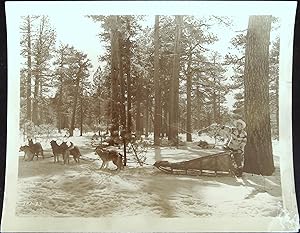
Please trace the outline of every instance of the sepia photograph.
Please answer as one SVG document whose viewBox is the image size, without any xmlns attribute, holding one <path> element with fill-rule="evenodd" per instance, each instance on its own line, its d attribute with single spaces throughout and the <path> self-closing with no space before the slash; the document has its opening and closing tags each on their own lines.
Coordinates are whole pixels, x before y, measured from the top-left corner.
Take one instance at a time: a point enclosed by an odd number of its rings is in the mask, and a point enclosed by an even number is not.
<svg viewBox="0 0 300 233">
<path fill-rule="evenodd" d="M 229 11 L 196 9 L 202 2 L 189 2 L 191 7 L 181 8 L 183 2 L 152 2 L 145 3 L 121 2 L 106 3 L 97 2 L 98 12 L 91 3 L 49 3 L 48 8 L 43 4 L 31 3 L 28 11 L 24 10 L 25 3 L 7 4 L 8 22 L 8 55 L 16 59 L 8 61 L 9 94 L 8 125 L 12 127 L 8 135 L 6 183 L 2 230 L 59 231 L 119 231 L 131 229 L 164 231 L 163 220 L 168 221 L 168 231 L 188 230 L 193 231 L 216 230 L 262 230 L 269 231 L 298 229 L 298 216 L 293 177 L 291 130 L 291 67 L 292 55 L 293 17 L 283 17 L 295 13 L 296 4 L 288 4 L 287 12 L 283 13 L 275 2 L 266 13 L 253 12 L 255 1 L 245 13 L 236 12 L 226 1 Z M 169 11 L 157 10 L 160 5 L 173 4 Z M 144 6 L 143 10 L 127 7 L 135 4 Z M 17 220 L 15 226 L 9 223 L 10 215 Z M 156 229 L 151 222 L 154 218 L 158 221 Z M 220 219 L 219 227 L 212 223 Z M 222 226 L 222 219 L 226 219 L 226 225 Z M 60 228 L 65 222 L 69 225 Z M 12 16 L 14 9 L 17 16 Z M 75 221 L 73 229 L 71 220 Z"/>
</svg>

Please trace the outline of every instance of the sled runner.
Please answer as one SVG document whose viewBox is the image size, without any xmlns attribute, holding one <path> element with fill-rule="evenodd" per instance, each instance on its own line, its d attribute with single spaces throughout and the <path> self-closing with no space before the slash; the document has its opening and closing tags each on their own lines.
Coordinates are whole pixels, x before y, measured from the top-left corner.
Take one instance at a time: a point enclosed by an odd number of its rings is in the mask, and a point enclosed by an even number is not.
<svg viewBox="0 0 300 233">
<path fill-rule="evenodd" d="M 154 163 L 154 166 L 160 170 L 166 173 L 171 174 L 194 175 L 210 174 L 214 174 L 214 175 L 227 173 L 228 174 L 232 174 L 234 169 L 233 162 L 231 156 L 231 151 L 224 151 L 219 153 L 211 155 L 202 156 L 202 157 L 190 160 L 179 162 L 173 162 L 173 163 L 166 161 L 158 161 Z"/>
</svg>

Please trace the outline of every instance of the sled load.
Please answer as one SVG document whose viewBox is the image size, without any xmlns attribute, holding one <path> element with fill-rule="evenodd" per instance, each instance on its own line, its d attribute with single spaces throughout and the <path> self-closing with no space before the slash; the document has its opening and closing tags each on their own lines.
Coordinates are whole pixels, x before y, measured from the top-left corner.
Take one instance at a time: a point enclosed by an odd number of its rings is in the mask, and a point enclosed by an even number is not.
<svg viewBox="0 0 300 233">
<path fill-rule="evenodd" d="M 164 172 L 169 174 L 194 175 L 202 175 L 206 174 L 207 175 L 212 174 L 214 175 L 228 173 L 226 174 L 231 174 L 234 170 L 233 162 L 230 151 L 224 151 L 219 153 L 210 155 L 202 156 L 199 158 L 178 162 L 158 161 L 153 165 L 160 170 Z"/>
</svg>

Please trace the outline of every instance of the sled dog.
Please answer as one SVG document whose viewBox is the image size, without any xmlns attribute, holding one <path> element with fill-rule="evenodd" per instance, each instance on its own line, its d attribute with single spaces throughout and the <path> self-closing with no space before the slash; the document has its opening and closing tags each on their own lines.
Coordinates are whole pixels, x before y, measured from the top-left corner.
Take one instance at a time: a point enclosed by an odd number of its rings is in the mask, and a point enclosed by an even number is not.
<svg viewBox="0 0 300 233">
<path fill-rule="evenodd" d="M 122 170 L 123 168 L 123 166 L 122 155 L 115 150 L 109 150 L 105 148 L 99 146 L 95 149 L 95 153 L 99 156 L 102 161 L 102 165 L 101 165 L 100 169 L 105 168 L 107 168 L 109 162 L 112 161 L 117 167 L 116 171 L 117 170 Z"/>
<path fill-rule="evenodd" d="M 29 146 L 25 145 L 26 146 L 22 146 L 19 148 L 19 152 L 22 152 L 23 150 L 24 154 L 23 160 L 28 161 L 26 160 L 32 161 L 34 157 L 35 154 L 38 157 L 30 148 Z"/>
<path fill-rule="evenodd" d="M 33 153 L 37 156 L 37 160 L 38 159 L 38 155 L 41 154 L 42 158 L 44 159 L 43 149 L 40 143 L 39 142 L 35 143 L 34 144 L 32 139 L 28 139 L 29 147 Z"/>
<path fill-rule="evenodd" d="M 71 146 L 70 144 L 69 148 L 66 142 L 64 142 L 59 146 L 62 148 L 63 152 L 63 158 L 64 164 L 68 163 L 69 165 L 69 162 L 70 150 L 74 148 L 74 146 L 72 142 L 71 141 Z"/>
<path fill-rule="evenodd" d="M 78 163 L 79 163 L 79 161 L 81 154 L 79 148 L 76 146 L 75 145 L 73 149 L 70 149 L 70 155 L 72 155 L 75 162 Z"/>
<path fill-rule="evenodd" d="M 60 145 L 59 146 L 55 140 L 52 140 L 50 143 L 54 157 L 54 164 L 56 161 L 59 162 L 59 155 L 61 155 L 63 156 L 64 164 L 69 161 L 70 150 L 74 148 L 74 146 L 72 142 L 71 141 L 71 145 L 69 148 L 68 145 L 67 146 L 66 142 L 64 142 Z"/>
</svg>

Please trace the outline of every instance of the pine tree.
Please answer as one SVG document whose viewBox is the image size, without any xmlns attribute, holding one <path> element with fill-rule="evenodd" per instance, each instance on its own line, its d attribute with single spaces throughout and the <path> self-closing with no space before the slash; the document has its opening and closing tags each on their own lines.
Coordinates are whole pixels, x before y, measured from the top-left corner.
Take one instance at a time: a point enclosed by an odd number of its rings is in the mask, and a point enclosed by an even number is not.
<svg viewBox="0 0 300 233">
<path fill-rule="evenodd" d="M 154 45 L 155 49 L 154 54 L 154 80 L 155 100 L 155 105 L 154 126 L 154 141 L 155 145 L 160 145 L 160 135 L 162 123 L 161 124 L 162 118 L 161 95 L 160 79 L 159 66 L 159 46 L 160 48 L 159 41 L 159 16 L 157 15 L 155 16 L 154 41 Z"/>
<path fill-rule="evenodd" d="M 49 69 L 50 60 L 53 54 L 56 37 L 55 31 L 50 24 L 49 18 L 46 16 L 40 16 L 39 21 L 38 28 L 33 41 L 32 56 L 33 67 L 32 73 L 34 77 L 33 105 L 32 106 L 32 121 L 36 124 L 40 124 L 45 115 L 44 113 L 45 109 L 43 106 L 44 105 L 43 95 L 45 87 L 47 84 L 47 80 L 51 76 L 51 72 Z"/>
<path fill-rule="evenodd" d="M 75 128 L 75 124 L 77 105 L 78 99 L 82 98 L 82 93 L 83 95 L 81 88 L 83 80 L 89 76 L 89 68 L 91 68 L 91 64 L 89 59 L 88 59 L 86 54 L 83 53 L 78 51 L 73 51 L 75 52 L 72 57 L 71 62 L 72 60 L 72 67 L 75 73 L 73 77 L 74 86 L 74 90 L 73 97 L 74 95 L 74 100 L 72 108 L 71 123 L 69 130 L 70 137 L 71 136 L 73 136 L 73 132 Z"/>
<path fill-rule="evenodd" d="M 178 127 L 179 121 L 178 123 L 179 113 L 179 74 L 181 49 L 180 48 L 181 35 L 181 31 L 183 16 L 175 16 L 176 29 L 175 30 L 174 52 L 173 58 L 172 77 L 170 84 L 170 95 L 169 116 L 169 140 L 173 141 L 173 143 L 177 143 L 178 133 Z"/>
<path fill-rule="evenodd" d="M 248 26 L 245 59 L 245 71 L 244 75 L 245 79 L 245 117 L 247 125 L 248 141 L 245 150 L 245 165 L 244 169 L 246 172 L 265 175 L 271 175 L 274 171 L 274 164 L 272 152 L 271 132 L 270 121 L 269 98 L 269 48 L 271 24 L 271 16 L 250 16 Z"/>
</svg>

